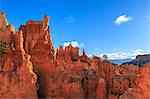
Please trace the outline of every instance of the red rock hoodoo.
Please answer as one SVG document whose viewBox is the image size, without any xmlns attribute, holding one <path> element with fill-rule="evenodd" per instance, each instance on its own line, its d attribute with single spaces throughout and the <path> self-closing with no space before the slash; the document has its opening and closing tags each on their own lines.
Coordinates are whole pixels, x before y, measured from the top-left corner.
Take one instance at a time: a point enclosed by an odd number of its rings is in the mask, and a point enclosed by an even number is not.
<svg viewBox="0 0 150 99">
<path fill-rule="evenodd" d="M 0 97 L 3 99 L 23 99 L 35 99 L 39 98 L 54 99 L 90 99 L 137 99 L 150 98 L 150 75 L 149 77 L 150 69 L 150 64 L 146 64 L 142 67 L 126 64 L 120 66 L 111 62 L 102 60 L 101 58 L 94 56 L 90 59 L 86 54 L 84 49 L 81 56 L 79 54 L 79 48 L 74 47 L 70 44 L 64 48 L 61 46 L 57 49 L 55 54 L 53 45 L 50 33 L 49 21 L 50 17 L 45 15 L 43 21 L 27 21 L 26 25 L 20 25 L 19 31 L 15 31 L 14 27 L 13 25 L 9 25 L 5 17 L 5 13 L 1 12 L 0 15 L 0 41 L 4 42 L 8 45 L 6 49 L 1 50 L 0 55 Z M 0 42 L 1 48 L 4 46 Z"/>
</svg>

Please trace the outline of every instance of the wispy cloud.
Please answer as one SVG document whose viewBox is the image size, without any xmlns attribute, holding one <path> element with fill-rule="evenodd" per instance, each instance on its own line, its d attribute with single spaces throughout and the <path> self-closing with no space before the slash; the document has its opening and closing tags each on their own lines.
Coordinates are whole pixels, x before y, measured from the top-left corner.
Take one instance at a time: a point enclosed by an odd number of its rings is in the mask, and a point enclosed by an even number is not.
<svg viewBox="0 0 150 99">
<path fill-rule="evenodd" d="M 96 51 L 97 51 L 101 50 L 98 48 L 93 49 Z"/>
<path fill-rule="evenodd" d="M 149 54 L 147 53 L 142 49 L 138 49 L 130 52 L 124 52 L 110 53 L 105 53 L 97 55 L 97 56 L 102 57 L 103 55 L 107 55 L 109 60 L 113 60 L 122 59 L 135 59 L 137 55 Z M 89 56 L 91 56 L 90 54 Z"/>
<path fill-rule="evenodd" d="M 146 15 L 148 16 L 144 16 L 150 21 L 150 16 Z"/>
<path fill-rule="evenodd" d="M 84 45 L 84 43 L 80 43 L 77 41 L 66 41 L 68 42 L 64 42 L 63 46 L 64 44 L 64 48 L 65 46 L 69 46 L 70 44 L 74 47 L 83 47 Z"/>
<path fill-rule="evenodd" d="M 138 40 L 141 38 L 137 37 L 134 39 Z"/>
<path fill-rule="evenodd" d="M 125 22 L 127 22 L 133 19 L 131 16 L 122 15 L 120 16 L 119 16 L 115 19 L 114 23 L 117 25 L 119 25 Z"/>
<path fill-rule="evenodd" d="M 104 56 L 102 55 L 107 55 L 109 57 L 107 58 L 111 60 L 120 59 L 127 59 L 128 57 L 127 58 L 127 53 L 121 52 L 117 52 L 119 53 L 109 53 L 101 54 L 100 57 Z"/>
<path fill-rule="evenodd" d="M 74 16 L 72 15 L 68 15 L 70 16 L 66 16 L 64 19 L 69 23 L 72 23 L 76 20 Z"/>
<path fill-rule="evenodd" d="M 131 58 L 133 59 L 138 55 L 148 54 L 142 49 L 138 49 L 136 50 L 133 52 L 132 52 L 131 56 L 132 54 Z"/>
</svg>

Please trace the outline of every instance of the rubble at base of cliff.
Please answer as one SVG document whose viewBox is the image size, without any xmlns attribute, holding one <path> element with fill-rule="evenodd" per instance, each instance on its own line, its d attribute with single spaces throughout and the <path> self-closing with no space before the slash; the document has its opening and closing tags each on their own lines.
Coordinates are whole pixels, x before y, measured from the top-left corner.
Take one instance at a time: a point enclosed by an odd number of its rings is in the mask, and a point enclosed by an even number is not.
<svg viewBox="0 0 150 99">
<path fill-rule="evenodd" d="M 100 58 L 96 56 L 89 58 L 83 49 L 82 54 L 80 57 L 78 47 L 74 47 L 70 44 L 64 48 L 61 45 L 55 52 L 52 41 L 50 33 L 50 27 L 48 26 L 50 17 L 45 15 L 43 21 L 27 21 L 26 25 L 21 25 L 18 31 L 15 31 L 14 25 L 9 25 L 3 12 L 0 12 L 0 41 L 7 43 L 7 49 L 5 45 L 3 49 L 1 44 L 0 56 L 0 95 L 1 99 L 36 99 L 40 98 L 53 99 L 139 99 L 150 98 L 150 75 L 149 77 L 150 69 L 150 64 L 143 64 L 143 67 L 139 67 L 132 64 L 123 64 L 122 66 L 112 63 L 108 61 L 104 61 Z"/>
</svg>

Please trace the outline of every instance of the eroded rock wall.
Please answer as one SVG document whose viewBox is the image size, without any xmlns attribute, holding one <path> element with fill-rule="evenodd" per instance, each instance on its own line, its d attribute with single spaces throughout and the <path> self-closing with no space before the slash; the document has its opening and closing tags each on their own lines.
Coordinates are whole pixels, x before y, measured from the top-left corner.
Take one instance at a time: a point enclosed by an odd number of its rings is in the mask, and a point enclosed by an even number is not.
<svg viewBox="0 0 150 99">
<path fill-rule="evenodd" d="M 94 56 L 90 59 L 83 49 L 81 57 L 79 54 L 79 48 L 70 45 L 63 48 L 61 45 L 56 51 L 55 55 L 52 41 L 50 33 L 50 28 L 48 24 L 50 16 L 45 16 L 42 21 L 33 21 L 31 20 L 27 21 L 26 25 L 21 25 L 19 31 L 15 31 L 13 25 L 9 25 L 5 18 L 4 13 L 0 13 L 0 17 L 2 17 L 0 23 L 2 30 L 0 33 L 0 40 L 6 40 L 8 43 L 8 50 L 0 53 L 1 57 L 0 58 L 0 96 L 3 99 L 14 98 L 35 99 L 39 98 L 56 99 L 62 98 L 61 99 L 105 99 L 134 99 L 150 98 L 149 77 L 149 70 L 150 66 L 148 63 L 143 67 L 138 67 L 133 65 L 125 64 L 121 66 L 115 64 L 108 61 L 103 61 L 101 58 Z"/>
<path fill-rule="evenodd" d="M 33 66 L 31 61 L 30 60 L 30 55 L 26 54 L 23 47 L 23 40 L 24 42 L 22 31 L 16 31 L 18 32 L 12 31 L 10 30 L 12 29 L 6 29 L 10 27 L 9 26 L 6 22 L 7 22 L 4 16 L 3 16 L 3 20 L 1 20 L 3 24 L 1 24 L 4 29 L 1 32 L 1 38 L 0 40 L 3 41 L 7 42 L 9 46 L 8 45 L 8 50 L 3 52 L 0 52 L 0 95 L 1 99 L 16 99 L 18 98 L 23 99 L 37 99 L 37 89 L 36 85 L 37 81 L 37 77 L 35 73 L 33 71 Z M 0 16 L 3 15 L 3 14 L 4 13 L 0 13 Z"/>
</svg>

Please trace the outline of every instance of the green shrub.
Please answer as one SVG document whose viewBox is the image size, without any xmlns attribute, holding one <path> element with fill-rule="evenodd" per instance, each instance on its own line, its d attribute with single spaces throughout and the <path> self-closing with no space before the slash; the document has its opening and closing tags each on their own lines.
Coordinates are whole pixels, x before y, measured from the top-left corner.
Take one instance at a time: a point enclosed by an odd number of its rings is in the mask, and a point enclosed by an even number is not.
<svg viewBox="0 0 150 99">
<path fill-rule="evenodd" d="M 6 52 L 8 49 L 8 43 L 5 41 L 0 40 L 0 53 Z"/>
</svg>

